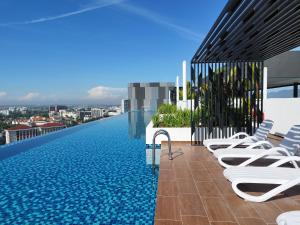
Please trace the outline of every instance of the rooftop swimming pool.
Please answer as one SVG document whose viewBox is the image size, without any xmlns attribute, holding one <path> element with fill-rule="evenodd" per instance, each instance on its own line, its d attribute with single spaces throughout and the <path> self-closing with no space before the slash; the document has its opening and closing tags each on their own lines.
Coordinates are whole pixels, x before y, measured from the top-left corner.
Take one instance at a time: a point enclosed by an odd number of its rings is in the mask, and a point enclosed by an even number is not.
<svg viewBox="0 0 300 225">
<path fill-rule="evenodd" d="M 151 113 L 134 112 L 119 116 L 67 129 L 41 137 L 0 148 L 0 224 L 153 224 L 154 218 L 157 183 L 157 174 L 153 173 L 152 168 L 146 165 L 145 141 L 144 139 L 145 125 L 151 117 Z"/>
</svg>

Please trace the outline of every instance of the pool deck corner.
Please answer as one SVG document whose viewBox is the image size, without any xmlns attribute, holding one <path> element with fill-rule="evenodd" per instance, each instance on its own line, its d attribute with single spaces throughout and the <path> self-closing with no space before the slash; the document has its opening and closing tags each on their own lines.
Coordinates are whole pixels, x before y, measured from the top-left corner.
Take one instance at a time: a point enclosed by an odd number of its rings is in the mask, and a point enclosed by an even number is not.
<svg viewBox="0 0 300 225">
<path fill-rule="evenodd" d="M 276 217 L 283 212 L 300 209 L 300 190 L 299 186 L 288 191 L 278 198 L 262 203 L 255 203 L 246 201 L 240 198 L 233 192 L 230 182 L 225 179 L 223 175 L 223 169 L 218 163 L 211 153 L 201 146 L 191 146 L 190 143 L 173 143 L 174 160 L 168 160 L 168 152 L 166 143 L 162 143 L 162 149 L 161 160 L 157 194 L 155 221 L 155 225 L 275 225 Z"/>
</svg>

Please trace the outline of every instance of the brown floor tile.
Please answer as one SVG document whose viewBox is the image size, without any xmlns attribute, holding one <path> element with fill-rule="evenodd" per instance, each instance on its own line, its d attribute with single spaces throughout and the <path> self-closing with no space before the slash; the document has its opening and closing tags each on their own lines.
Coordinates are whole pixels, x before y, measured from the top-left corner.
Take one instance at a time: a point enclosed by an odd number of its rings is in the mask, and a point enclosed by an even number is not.
<svg viewBox="0 0 300 225">
<path fill-rule="evenodd" d="M 197 194 L 197 190 L 195 185 L 193 179 L 185 180 L 182 179 L 178 180 L 177 178 L 177 188 L 179 193 L 184 194 Z"/>
<path fill-rule="evenodd" d="M 254 203 L 245 201 L 237 196 L 232 190 L 231 183 L 224 178 L 223 173 L 223 169 L 218 163 L 216 159 L 203 147 L 190 146 L 189 143 L 177 143 L 172 146 L 174 150 L 182 153 L 173 160 L 169 162 L 166 149 L 161 159 L 161 161 L 157 199 L 155 224 L 162 225 L 191 225 L 195 224 L 222 225 L 277 225 L 275 220 L 280 213 L 287 211 L 300 209 L 300 188 L 297 186 L 284 193 L 280 198 L 276 198 L 264 203 Z M 248 185 L 240 187 L 244 190 L 251 193 L 256 191 L 257 185 L 251 185 L 252 189 Z"/>
<path fill-rule="evenodd" d="M 159 172 L 159 182 L 163 181 L 167 182 L 176 181 L 175 172 L 173 170 L 169 170 L 161 169 Z"/>
<path fill-rule="evenodd" d="M 178 197 L 179 201 L 180 211 L 181 215 L 197 215 L 206 216 L 205 210 L 204 209 L 203 204 L 198 194 L 180 194 Z"/>
<path fill-rule="evenodd" d="M 221 196 L 221 194 L 219 190 L 214 182 L 196 182 L 196 186 L 198 190 L 200 196 L 205 197 L 214 197 Z"/>
<path fill-rule="evenodd" d="M 288 198 L 280 198 L 272 201 L 277 207 L 283 211 L 287 211 L 300 210 L 300 202 L 297 202 L 296 200 Z"/>
<path fill-rule="evenodd" d="M 192 174 L 194 179 L 196 182 L 203 181 L 212 181 L 212 177 L 208 172 L 207 170 L 192 170 Z"/>
<path fill-rule="evenodd" d="M 176 179 L 190 179 L 192 178 L 192 174 L 191 173 L 188 169 L 187 167 L 179 167 L 175 168 L 175 171 Z"/>
<path fill-rule="evenodd" d="M 251 203 L 251 204 L 256 211 L 263 220 L 267 223 L 275 223 L 276 221 L 277 216 L 282 213 L 272 202 L 267 202 L 265 203 Z"/>
<path fill-rule="evenodd" d="M 238 218 L 239 225 L 267 225 L 262 219 L 254 218 Z"/>
<path fill-rule="evenodd" d="M 205 169 L 204 166 L 203 166 L 201 161 L 190 161 L 188 164 L 188 165 L 191 171 L 192 170 L 201 170 Z"/>
<path fill-rule="evenodd" d="M 221 194 L 226 195 L 235 195 L 235 194 L 231 186 L 231 183 L 224 178 L 222 179 L 214 179 L 214 182 L 218 188 L 221 193 Z"/>
<path fill-rule="evenodd" d="M 172 169 L 173 167 L 173 162 L 170 160 L 166 160 L 166 161 L 162 163 L 161 161 L 160 165 L 160 169 Z"/>
<path fill-rule="evenodd" d="M 257 218 L 259 217 L 257 213 L 253 207 L 246 201 L 242 199 L 237 196 L 233 195 L 227 195 L 223 197 L 225 198 L 227 203 L 233 214 L 237 217 L 248 217 Z"/>
<path fill-rule="evenodd" d="M 182 219 L 183 225 L 210 225 L 210 224 L 207 217 L 199 216 L 182 216 Z"/>
<path fill-rule="evenodd" d="M 178 202 L 177 197 L 169 197 L 159 196 L 157 197 L 156 210 L 156 219 L 175 220 L 181 220 L 180 216 L 180 212 Z"/>
<path fill-rule="evenodd" d="M 214 225 L 239 225 L 237 223 L 231 222 L 212 222 L 209 224 Z"/>
<path fill-rule="evenodd" d="M 155 225 L 182 225 L 182 222 L 181 221 L 167 220 L 155 220 Z"/>
<path fill-rule="evenodd" d="M 210 221 L 219 221 L 236 222 L 234 217 L 226 204 L 223 199 L 219 198 L 205 198 L 203 201 Z"/>
<path fill-rule="evenodd" d="M 177 196 L 178 193 L 177 184 L 175 181 L 170 182 L 164 181 L 160 181 L 158 185 L 157 195 L 168 196 Z"/>
</svg>

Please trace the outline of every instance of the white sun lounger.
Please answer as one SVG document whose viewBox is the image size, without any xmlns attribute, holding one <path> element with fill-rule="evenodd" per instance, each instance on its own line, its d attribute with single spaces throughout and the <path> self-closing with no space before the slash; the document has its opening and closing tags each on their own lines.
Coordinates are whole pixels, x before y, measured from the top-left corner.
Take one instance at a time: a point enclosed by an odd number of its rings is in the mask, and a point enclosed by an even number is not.
<svg viewBox="0 0 300 225">
<path fill-rule="evenodd" d="M 278 147 L 274 147 L 270 142 L 264 141 L 258 142 L 246 148 L 242 148 L 220 149 L 214 151 L 214 156 L 217 157 L 219 162 L 223 167 L 228 168 L 232 166 L 227 162 L 223 161 L 227 159 L 233 160 L 239 158 L 249 159 L 238 165 L 239 166 L 246 166 L 262 158 L 279 160 L 287 156 L 292 156 L 299 155 L 300 141 L 300 125 L 294 125 L 288 132 L 284 137 Z"/>
<path fill-rule="evenodd" d="M 299 184 L 300 184 L 300 170 L 295 162 L 300 161 L 300 157 L 294 156 L 286 157 L 266 167 L 236 167 L 228 168 L 223 171 L 224 175 L 228 180 L 232 182 L 232 187 L 235 193 L 242 198 L 249 201 L 256 202 L 262 202 L 267 200 Z M 241 184 L 273 184 L 280 185 L 263 194 L 258 196 L 249 194 L 242 191 L 237 187 Z M 278 167 L 289 162 L 294 162 L 295 168 Z"/>
<path fill-rule="evenodd" d="M 215 146 L 230 145 L 226 148 L 233 148 L 239 145 L 247 145 L 258 142 L 259 141 L 263 141 L 267 139 L 267 135 L 268 135 L 273 126 L 273 121 L 271 120 L 264 120 L 256 131 L 253 136 L 249 136 L 248 134 L 244 132 L 240 132 L 226 139 L 210 139 L 204 140 L 203 144 L 205 145 L 210 152 L 214 152 L 214 151 L 211 146 Z M 244 137 L 245 138 L 240 138 L 240 137 Z"/>
<path fill-rule="evenodd" d="M 277 217 L 276 221 L 278 225 L 300 225 L 300 211 L 289 211 L 291 212 L 286 212 L 281 214 Z"/>
</svg>

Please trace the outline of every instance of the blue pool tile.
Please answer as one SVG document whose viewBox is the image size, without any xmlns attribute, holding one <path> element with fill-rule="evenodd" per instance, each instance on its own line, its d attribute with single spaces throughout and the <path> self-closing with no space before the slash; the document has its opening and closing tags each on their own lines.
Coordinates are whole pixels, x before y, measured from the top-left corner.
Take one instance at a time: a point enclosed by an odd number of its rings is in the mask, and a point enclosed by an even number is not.
<svg viewBox="0 0 300 225">
<path fill-rule="evenodd" d="M 133 129 L 128 122 L 129 115 L 125 115 L 101 121 L 96 121 L 78 128 L 71 132 L 67 130 L 53 136 L 43 137 L 43 141 L 37 141 L 36 145 L 28 141 L 3 148 L 0 151 L 14 151 L 14 154 L 1 153 L 4 156 L 0 162 L 0 224 L 140 224 L 153 224 L 155 208 L 155 200 L 157 185 L 157 175 L 152 173 L 152 168 L 145 165 L 145 138 L 135 139 L 131 134 Z M 144 122 L 136 121 L 135 126 L 144 126 Z M 143 118 L 140 114 L 137 118 Z"/>
</svg>

